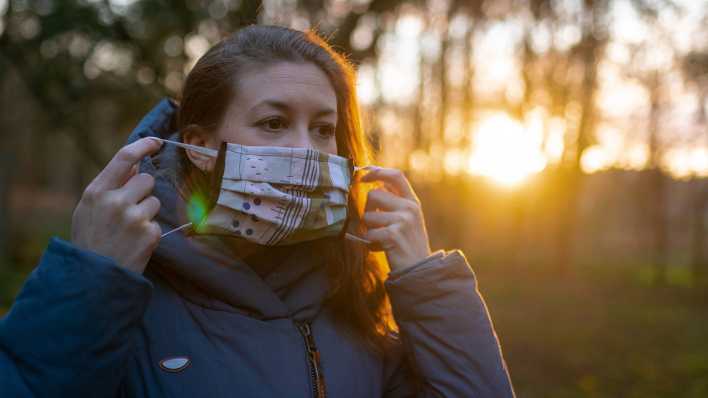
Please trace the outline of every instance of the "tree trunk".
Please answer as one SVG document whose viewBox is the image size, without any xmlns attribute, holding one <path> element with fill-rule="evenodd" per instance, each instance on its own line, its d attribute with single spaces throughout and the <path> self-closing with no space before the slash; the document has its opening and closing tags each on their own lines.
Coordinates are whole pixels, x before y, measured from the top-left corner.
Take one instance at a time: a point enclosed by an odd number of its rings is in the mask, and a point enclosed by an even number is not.
<svg viewBox="0 0 708 398">
<path fill-rule="evenodd" d="M 599 55 L 602 48 L 602 42 L 597 36 L 598 30 L 602 23 L 600 16 L 606 12 L 605 2 L 598 1 L 591 4 L 586 12 L 590 14 L 587 22 L 583 29 L 583 37 L 580 44 L 579 55 L 584 69 L 582 81 L 580 86 L 581 104 L 581 110 L 574 156 L 569 157 L 567 166 L 563 167 L 560 172 L 561 191 L 562 197 L 559 209 L 559 224 L 557 240 L 557 266 L 559 274 L 567 274 L 570 270 L 570 265 L 573 261 L 573 251 L 574 239 L 577 229 L 577 212 L 584 175 L 581 169 L 581 159 L 585 150 L 589 145 L 594 134 L 596 118 L 595 98 L 596 94 L 598 61 Z"/>
</svg>

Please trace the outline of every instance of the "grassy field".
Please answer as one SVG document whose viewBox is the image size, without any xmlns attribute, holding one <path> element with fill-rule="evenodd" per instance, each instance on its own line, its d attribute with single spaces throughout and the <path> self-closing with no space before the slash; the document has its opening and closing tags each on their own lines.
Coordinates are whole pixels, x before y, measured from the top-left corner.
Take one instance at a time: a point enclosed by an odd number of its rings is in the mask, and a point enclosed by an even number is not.
<svg viewBox="0 0 708 398">
<path fill-rule="evenodd" d="M 477 271 L 481 289 L 491 311 L 517 393 L 522 397 L 708 397 L 708 315 L 705 298 L 680 283 L 683 279 L 681 271 L 673 272 L 670 286 L 659 288 L 648 287 L 646 273 L 634 268 L 619 272 L 593 267 L 564 278 L 527 272 L 517 273 L 512 277 L 505 277 L 501 271 L 481 268 Z"/>
</svg>

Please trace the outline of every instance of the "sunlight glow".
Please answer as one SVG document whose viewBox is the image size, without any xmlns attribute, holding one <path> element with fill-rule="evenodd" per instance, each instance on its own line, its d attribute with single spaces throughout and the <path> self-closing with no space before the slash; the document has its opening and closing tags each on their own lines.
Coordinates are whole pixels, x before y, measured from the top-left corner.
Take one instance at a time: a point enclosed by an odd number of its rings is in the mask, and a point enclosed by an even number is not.
<svg viewBox="0 0 708 398">
<path fill-rule="evenodd" d="M 502 185 L 511 186 L 517 185 L 533 174 L 540 172 L 546 167 L 547 161 L 542 150 L 540 137 L 534 135 L 521 124 L 504 113 L 496 113 L 482 120 L 475 131 L 472 150 L 468 160 L 468 171 L 472 174 L 485 176 Z"/>
<path fill-rule="evenodd" d="M 664 158 L 665 165 L 674 176 L 678 178 L 703 177 L 708 177 L 708 149 L 700 148 L 678 148 L 668 151 Z"/>
<path fill-rule="evenodd" d="M 608 168 L 611 166 L 612 160 L 607 149 L 597 144 L 586 149 L 583 153 L 581 160 L 581 168 L 586 173 L 594 173 Z"/>
<path fill-rule="evenodd" d="M 548 130 L 544 145 L 544 151 L 548 159 L 551 163 L 560 161 L 562 157 L 565 146 L 564 138 L 565 136 L 565 121 L 558 117 L 554 117 L 547 120 Z"/>
<path fill-rule="evenodd" d="M 444 168 L 446 173 L 450 175 L 459 175 L 463 170 L 464 166 L 465 152 L 459 149 L 451 149 L 446 152 L 444 160 Z"/>
</svg>

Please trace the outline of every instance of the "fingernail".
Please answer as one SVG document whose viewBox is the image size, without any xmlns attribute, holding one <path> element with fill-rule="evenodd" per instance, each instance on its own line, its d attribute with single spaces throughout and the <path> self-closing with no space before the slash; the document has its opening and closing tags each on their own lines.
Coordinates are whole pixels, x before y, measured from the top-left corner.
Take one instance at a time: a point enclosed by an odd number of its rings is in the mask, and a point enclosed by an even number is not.
<svg viewBox="0 0 708 398">
<path fill-rule="evenodd" d="M 163 141 L 155 137 L 149 136 L 151 137 L 145 137 L 147 138 L 154 142 L 157 142 L 160 147 L 163 143 Z"/>
</svg>

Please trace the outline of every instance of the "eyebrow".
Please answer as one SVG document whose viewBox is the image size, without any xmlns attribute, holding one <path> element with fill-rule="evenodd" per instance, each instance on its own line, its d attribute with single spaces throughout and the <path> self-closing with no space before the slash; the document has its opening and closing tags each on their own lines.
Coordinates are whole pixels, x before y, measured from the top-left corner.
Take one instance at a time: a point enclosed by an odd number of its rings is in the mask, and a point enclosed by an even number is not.
<svg viewBox="0 0 708 398">
<path fill-rule="evenodd" d="M 282 111 L 288 113 L 292 108 L 286 103 L 281 101 L 275 100 L 264 100 L 259 103 L 251 108 L 251 112 L 252 111 L 262 106 L 266 105 L 271 107 Z M 315 113 L 315 117 L 326 116 L 337 113 L 333 109 L 329 108 L 324 108 Z"/>
</svg>

